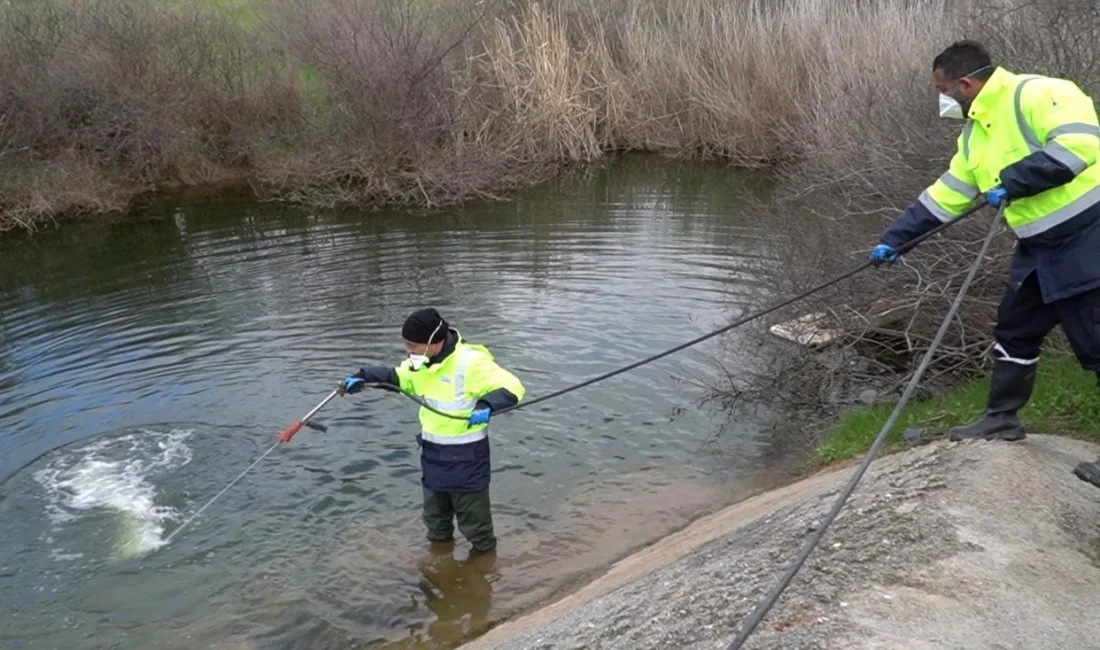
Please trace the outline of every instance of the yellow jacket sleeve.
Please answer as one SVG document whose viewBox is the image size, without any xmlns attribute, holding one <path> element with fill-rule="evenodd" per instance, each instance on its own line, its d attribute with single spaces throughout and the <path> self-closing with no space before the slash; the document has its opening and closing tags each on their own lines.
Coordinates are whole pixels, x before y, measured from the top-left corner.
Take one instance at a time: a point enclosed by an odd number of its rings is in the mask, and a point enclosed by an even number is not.
<svg viewBox="0 0 1100 650">
<path fill-rule="evenodd" d="M 964 153 L 965 149 L 964 139 L 967 135 L 965 130 L 959 137 L 958 149 L 951 159 L 949 169 L 922 193 L 918 201 L 942 223 L 957 217 L 970 208 L 981 192 L 969 167 Z"/>
<path fill-rule="evenodd" d="M 1043 79 L 1042 81 L 1029 83 L 1022 98 L 1024 113 L 1042 151 L 1047 155 L 1067 167 L 1076 175 L 1095 163 L 1100 155 L 1100 131 L 1094 102 L 1074 82 L 1058 79 Z M 1037 86 L 1032 93 L 1032 86 Z"/>
<path fill-rule="evenodd" d="M 475 399 L 487 402 L 494 411 L 518 403 L 525 395 L 525 387 L 515 375 L 498 365 L 491 354 L 482 347 L 472 357 L 466 372 L 466 392 Z M 505 395 L 501 389 L 514 396 L 514 400 Z"/>
</svg>

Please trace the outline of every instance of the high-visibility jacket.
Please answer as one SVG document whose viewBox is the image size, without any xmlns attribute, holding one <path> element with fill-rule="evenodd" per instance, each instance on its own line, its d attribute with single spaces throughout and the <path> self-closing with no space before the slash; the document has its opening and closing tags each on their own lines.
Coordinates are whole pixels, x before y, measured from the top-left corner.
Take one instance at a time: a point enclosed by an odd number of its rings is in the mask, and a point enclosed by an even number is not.
<svg viewBox="0 0 1100 650">
<path fill-rule="evenodd" d="M 1005 189 L 1010 200 L 1004 218 L 1019 239 L 1012 271 L 1012 284 L 1017 290 L 1029 274 L 1037 271 L 1044 300 L 1050 303 L 1100 286 L 1100 184 L 1100 126 L 1093 100 L 1071 81 L 1035 75 L 1018 75 L 998 66 L 971 104 L 949 168 L 883 233 L 882 242 L 897 246 L 965 212 L 980 195 L 998 186 Z"/>
<path fill-rule="evenodd" d="M 423 407 L 419 410 L 422 481 L 427 488 L 438 491 L 459 492 L 478 491 L 488 486 L 490 481 L 490 455 L 488 437 L 488 424 L 470 425 L 466 418 L 477 408 L 489 407 L 493 412 L 518 403 L 525 396 L 525 388 L 517 377 L 497 364 L 493 356 L 485 346 L 467 343 L 453 327 L 449 330 L 443 350 L 427 364 L 414 372 L 408 359 L 395 368 L 379 366 L 365 368 L 359 373 L 369 381 L 396 384 L 405 392 L 419 397 L 435 409 L 459 418 L 450 418 Z"/>
<path fill-rule="evenodd" d="M 419 396 L 430 406 L 440 411 L 465 418 L 474 411 L 478 401 L 499 389 L 507 389 L 518 401 L 524 397 L 525 390 L 521 382 L 511 373 L 499 366 L 485 346 L 465 342 L 456 330 L 451 330 L 453 350 L 444 349 L 442 361 L 435 361 L 414 372 L 411 367 L 410 361 L 406 360 L 396 368 L 400 388 L 407 393 Z M 487 438 L 487 424 L 471 425 L 466 421 L 446 417 L 421 406 L 419 413 L 422 440 L 443 445 L 455 445 Z"/>
</svg>

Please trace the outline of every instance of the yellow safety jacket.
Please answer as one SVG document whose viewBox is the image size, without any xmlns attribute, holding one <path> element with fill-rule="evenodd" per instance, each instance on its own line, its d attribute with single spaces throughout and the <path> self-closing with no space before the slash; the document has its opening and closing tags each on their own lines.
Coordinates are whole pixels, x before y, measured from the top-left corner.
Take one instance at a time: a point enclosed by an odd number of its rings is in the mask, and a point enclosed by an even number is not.
<svg viewBox="0 0 1100 650">
<path fill-rule="evenodd" d="M 1100 126 L 1093 100 L 1071 81 L 1035 75 L 1018 75 L 998 66 L 973 101 L 948 170 L 921 194 L 917 202 L 883 232 L 882 241 L 895 247 L 968 210 L 979 196 L 1000 185 L 1007 191 L 1010 202 L 1005 211 L 1005 220 L 1020 239 L 1012 270 L 1012 284 L 1017 289 L 1031 272 L 1038 271 L 1045 302 L 1052 302 L 1100 286 L 1100 260 L 1097 254 L 1100 237 L 1097 218 L 1100 214 Z"/>
<path fill-rule="evenodd" d="M 407 359 L 396 368 L 400 388 L 406 392 L 418 396 L 435 409 L 465 418 L 472 413 L 479 399 L 496 390 L 504 388 L 521 401 L 526 391 L 521 382 L 511 373 L 497 365 L 493 356 L 485 346 L 465 342 L 457 330 L 450 330 L 457 340 L 452 351 L 441 363 L 430 364 L 414 371 Z M 421 406 L 419 413 L 422 440 L 441 445 L 458 445 L 485 439 L 487 435 L 487 424 L 471 425 L 464 419 L 447 418 Z"/>
<path fill-rule="evenodd" d="M 1100 153 L 1100 129 L 1094 102 L 1070 81 L 1033 75 L 1017 75 L 998 67 L 970 106 L 967 123 L 958 139 L 958 150 L 951 161 L 949 170 L 927 189 L 922 199 L 933 213 L 945 221 L 957 216 L 970 207 L 978 195 L 1001 185 L 1001 170 L 1040 150 L 1077 174 L 1069 182 L 1034 195 L 1012 200 L 1005 212 L 1006 223 L 1022 238 L 1037 235 L 1070 219 L 1100 201 L 1100 167 L 1095 164 Z"/>
</svg>

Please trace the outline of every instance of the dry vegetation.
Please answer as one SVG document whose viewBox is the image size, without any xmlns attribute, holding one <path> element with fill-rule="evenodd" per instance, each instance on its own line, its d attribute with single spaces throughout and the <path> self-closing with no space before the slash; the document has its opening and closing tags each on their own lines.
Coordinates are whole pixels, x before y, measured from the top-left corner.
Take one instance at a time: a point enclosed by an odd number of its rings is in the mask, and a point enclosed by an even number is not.
<svg viewBox="0 0 1100 650">
<path fill-rule="evenodd" d="M 320 206 L 402 203 L 437 204 L 502 193 L 615 151 L 642 150 L 680 156 L 719 158 L 741 166 L 772 168 L 804 190 L 811 184 L 854 183 L 862 195 L 887 205 L 905 196 L 873 181 L 886 170 L 930 170 L 929 155 L 942 151 L 947 132 L 930 118 L 927 60 L 937 46 L 927 35 L 952 32 L 947 0 L 743 0 L 567 0 L 527 3 L 505 0 L 23 0 L 0 4 L 0 229 L 32 226 L 55 217 L 123 208 L 135 192 L 244 176 L 271 195 Z M 866 137 L 885 131 L 904 143 L 903 155 Z M 1081 59 L 1047 44 L 1051 64 Z M 1090 50 L 1095 39 L 1081 37 L 1077 49 Z"/>
<path fill-rule="evenodd" d="M 895 2 L 893 10 L 877 13 L 860 2 L 822 22 L 849 38 L 809 38 L 792 49 L 809 57 L 803 69 L 813 70 L 803 96 L 806 107 L 790 136 L 792 158 L 774 169 L 783 196 L 756 209 L 776 234 L 781 263 L 765 271 L 776 294 L 759 298 L 762 303 L 803 290 L 864 260 L 882 228 L 947 167 L 961 123 L 938 119 L 935 93 L 929 82 L 931 59 L 949 38 L 974 37 L 987 44 L 998 61 L 1016 72 L 1035 72 L 1074 79 L 1095 97 L 1100 91 L 1100 14 L 1091 2 L 1080 0 L 1042 0 L 1029 2 L 966 4 L 965 14 L 951 13 L 953 3 Z M 896 395 L 932 339 L 989 227 L 992 211 L 988 209 L 904 257 L 897 265 L 861 274 L 778 315 L 770 323 L 814 312 L 826 314 L 825 325 L 842 333 L 837 346 L 824 355 L 797 348 L 778 356 L 774 345 L 761 344 L 758 354 L 767 354 L 767 375 L 747 376 L 743 369 L 729 367 L 716 395 L 732 404 L 749 394 L 803 407 L 809 414 L 829 416 L 837 411 L 822 405 L 845 406 L 870 387 L 882 395 Z M 1007 286 L 1007 268 L 1015 240 L 1005 231 L 995 243 L 923 384 L 929 391 L 984 372 L 988 368 L 996 308 Z M 769 339 L 762 325 L 755 331 L 760 342 Z M 821 35 L 810 20 L 803 33 Z"/>
<path fill-rule="evenodd" d="M 0 230 L 37 226 L 59 217 L 123 209 L 138 192 L 229 177 L 246 178 L 265 195 L 317 206 L 447 203 L 473 197 L 495 197 L 574 165 L 628 149 L 712 159 L 773 172 L 782 200 L 758 208 L 777 238 L 785 263 L 766 271 L 777 296 L 804 287 L 864 256 L 880 228 L 944 169 L 959 125 L 939 120 L 929 78 L 930 58 L 951 39 L 979 37 L 1011 68 L 1072 77 L 1091 91 L 1100 90 L 1100 15 L 1088 0 L 775 0 L 255 0 L 18 0 L 0 5 Z M 846 333 L 843 344 L 901 369 L 927 344 L 983 228 L 977 221 L 911 255 L 891 273 L 864 274 L 809 305 L 829 312 Z M 967 370 L 983 360 L 1010 242 L 1005 238 L 974 290 L 936 372 Z M 791 394 L 820 398 L 831 382 L 799 382 Z M 802 380 L 812 362 L 796 353 L 788 361 Z M 879 303 L 899 307 L 886 322 L 870 318 Z"/>
</svg>

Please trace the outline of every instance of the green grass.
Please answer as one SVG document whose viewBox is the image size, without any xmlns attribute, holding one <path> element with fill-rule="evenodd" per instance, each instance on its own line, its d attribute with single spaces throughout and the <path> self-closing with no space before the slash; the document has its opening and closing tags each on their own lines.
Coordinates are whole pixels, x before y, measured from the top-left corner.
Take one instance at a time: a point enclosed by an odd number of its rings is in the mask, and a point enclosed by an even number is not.
<svg viewBox="0 0 1100 650">
<path fill-rule="evenodd" d="M 1100 441 L 1100 393 L 1093 373 L 1082 370 L 1073 355 L 1060 351 L 1046 352 L 1039 366 L 1039 375 L 1031 401 L 1019 414 L 1030 431 L 1087 438 Z M 926 428 L 924 439 L 945 435 L 950 427 L 971 422 L 984 412 L 989 382 L 989 377 L 966 384 L 951 392 L 910 404 L 902 413 L 887 440 L 888 449 L 895 450 L 903 446 L 901 432 L 910 427 Z M 842 414 L 839 423 L 830 429 L 817 452 L 815 460 L 821 466 L 861 456 L 869 449 L 894 407 L 894 402 L 858 408 Z"/>
</svg>

